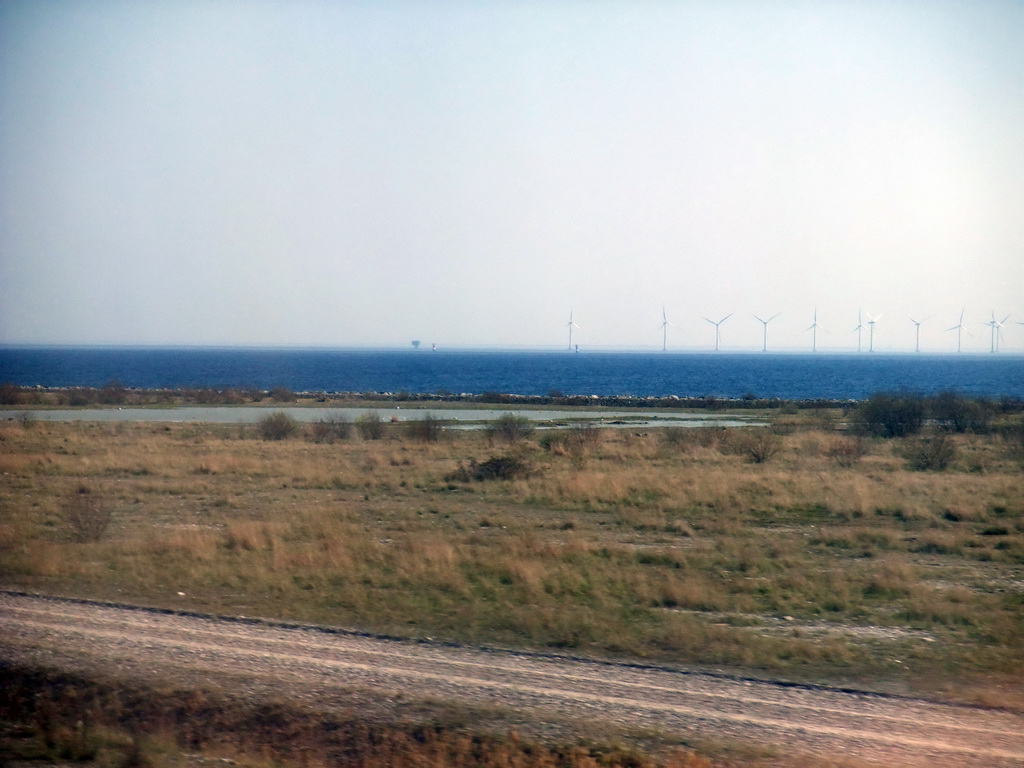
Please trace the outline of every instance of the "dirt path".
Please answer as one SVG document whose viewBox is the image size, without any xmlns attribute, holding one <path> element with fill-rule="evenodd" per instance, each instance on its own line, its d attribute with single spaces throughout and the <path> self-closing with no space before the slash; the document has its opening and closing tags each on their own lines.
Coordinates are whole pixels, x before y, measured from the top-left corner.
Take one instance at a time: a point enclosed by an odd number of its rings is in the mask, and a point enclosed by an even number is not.
<svg viewBox="0 0 1024 768">
<path fill-rule="evenodd" d="M 100 669 L 106 674 L 134 675 L 144 670 L 179 681 L 258 689 L 298 698 L 323 710 L 349 690 L 372 691 L 376 699 L 451 701 L 463 706 L 507 708 L 539 723 L 549 719 L 693 734 L 782 746 L 784 752 L 859 759 L 883 765 L 924 766 L 945 765 L 1024 766 L 1024 715 L 908 699 L 788 686 L 631 666 L 362 637 L 348 634 L 243 623 L 0 593 L 0 653 L 6 658 L 71 670 Z"/>
</svg>

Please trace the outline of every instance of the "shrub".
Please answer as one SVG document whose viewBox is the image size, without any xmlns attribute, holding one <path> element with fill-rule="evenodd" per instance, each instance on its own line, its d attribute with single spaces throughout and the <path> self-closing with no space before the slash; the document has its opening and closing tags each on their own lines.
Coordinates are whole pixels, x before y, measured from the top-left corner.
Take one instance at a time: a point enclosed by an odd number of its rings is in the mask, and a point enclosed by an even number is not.
<svg viewBox="0 0 1024 768">
<path fill-rule="evenodd" d="M 94 403 L 96 399 L 96 395 L 95 391 L 87 388 L 70 388 L 67 393 L 68 399 L 68 404 L 73 407 L 78 406 L 86 406 Z"/>
<path fill-rule="evenodd" d="M 92 491 L 88 486 L 81 485 L 68 499 L 65 505 L 65 520 L 72 540 L 79 543 L 96 542 L 103 537 L 112 519 L 112 511 L 105 497 Z"/>
<path fill-rule="evenodd" d="M 771 428 L 774 433 L 780 435 L 786 435 L 795 433 L 801 425 L 801 421 L 798 417 L 786 415 L 780 415 L 772 420 Z"/>
<path fill-rule="evenodd" d="M 833 441 L 827 451 L 827 455 L 841 467 L 851 467 L 862 459 L 868 452 L 867 440 L 860 436 L 851 437 L 841 437 Z"/>
<path fill-rule="evenodd" d="M 124 404 L 127 400 L 128 391 L 117 379 L 113 379 L 103 388 L 97 393 L 97 397 L 100 403 L 115 405 Z"/>
<path fill-rule="evenodd" d="M 684 427 L 665 427 L 658 432 L 662 443 L 665 447 L 684 451 L 689 449 L 693 442 L 692 435 L 687 434 L 689 430 Z"/>
<path fill-rule="evenodd" d="M 277 411 L 259 420 L 257 427 L 260 437 L 266 440 L 282 440 L 291 436 L 297 431 L 298 427 L 297 423 L 293 417 L 281 411 Z"/>
<path fill-rule="evenodd" d="M 437 442 L 440 438 L 442 434 L 444 422 L 430 413 L 426 413 L 422 419 L 411 420 L 405 423 L 405 432 L 413 439 L 421 442 L 432 443 Z"/>
<path fill-rule="evenodd" d="M 930 417 L 940 428 L 959 433 L 971 432 L 980 433 L 987 431 L 991 413 L 991 409 L 988 403 L 966 397 L 951 390 L 939 394 L 929 400 L 927 409 Z"/>
<path fill-rule="evenodd" d="M 383 438 L 385 427 L 380 415 L 377 411 L 368 411 L 357 418 L 356 423 L 356 428 L 361 438 L 369 440 L 377 440 Z"/>
<path fill-rule="evenodd" d="M 856 419 L 862 430 L 870 434 L 891 438 L 908 436 L 920 432 L 924 418 L 924 403 L 921 396 L 907 393 L 877 393 L 861 403 L 857 410 Z"/>
<path fill-rule="evenodd" d="M 571 441 L 582 448 L 587 449 L 595 449 L 600 445 L 604 438 L 604 431 L 590 422 L 580 422 L 571 426 L 568 431 Z"/>
<path fill-rule="evenodd" d="M 19 405 L 22 401 L 21 389 L 17 386 L 9 382 L 5 382 L 0 385 L 0 405 Z"/>
<path fill-rule="evenodd" d="M 500 456 L 493 456 L 481 463 L 472 458 L 468 466 L 460 463 L 458 468 L 447 475 L 445 479 L 450 482 L 455 481 L 461 482 L 493 480 L 509 480 L 527 477 L 532 474 L 532 468 L 529 462 L 525 457 L 515 454 L 508 454 Z"/>
<path fill-rule="evenodd" d="M 999 431 L 1000 439 L 1004 453 L 1007 457 L 1024 465 L 1024 424 L 1015 424 L 1015 425 L 1004 427 Z"/>
<path fill-rule="evenodd" d="M 603 440 L 603 430 L 589 422 L 581 422 L 563 430 L 552 430 L 543 435 L 540 441 L 541 446 L 546 450 L 556 455 L 569 456 L 574 463 L 583 463 L 590 451 L 597 448 Z"/>
<path fill-rule="evenodd" d="M 282 386 L 278 386 L 270 390 L 269 394 L 272 399 L 278 402 L 295 402 L 297 398 L 294 392 Z"/>
<path fill-rule="evenodd" d="M 728 442 L 731 452 L 744 456 L 747 460 L 753 463 L 763 463 L 769 460 L 778 453 L 782 446 L 781 438 L 770 428 L 739 429 Z"/>
<path fill-rule="evenodd" d="M 330 418 L 318 420 L 312 424 L 310 438 L 313 442 L 322 443 L 332 443 L 336 440 L 342 440 L 350 437 L 352 430 L 352 424 L 347 419 L 334 417 L 328 417 Z"/>
<path fill-rule="evenodd" d="M 904 452 L 908 468 L 915 471 L 942 470 L 946 469 L 956 457 L 956 446 L 953 438 L 943 432 L 934 435 L 918 439 L 909 445 Z"/>
<path fill-rule="evenodd" d="M 489 423 L 486 428 L 489 439 L 512 443 L 527 439 L 534 431 L 534 426 L 528 418 L 510 413 L 506 413 L 497 419 Z"/>
</svg>

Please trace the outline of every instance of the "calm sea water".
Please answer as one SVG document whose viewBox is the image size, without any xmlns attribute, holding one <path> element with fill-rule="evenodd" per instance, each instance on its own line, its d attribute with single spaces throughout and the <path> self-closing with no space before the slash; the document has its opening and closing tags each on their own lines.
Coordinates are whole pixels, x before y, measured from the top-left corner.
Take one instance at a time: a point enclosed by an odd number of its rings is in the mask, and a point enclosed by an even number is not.
<svg viewBox="0 0 1024 768">
<path fill-rule="evenodd" d="M 143 388 L 239 387 L 269 389 L 279 385 L 297 391 L 504 393 L 544 395 L 556 390 L 567 394 L 657 396 L 776 397 L 790 399 L 858 399 L 883 390 L 905 389 L 927 394 L 950 389 L 973 395 L 1024 397 L 1024 357 L 1001 354 L 976 355 L 778 354 L 597 353 L 480 351 L 362 351 L 303 349 L 266 349 L 46 347 L 0 349 L 0 381 L 26 386 L 102 386 L 115 379 L 125 386 Z"/>
</svg>

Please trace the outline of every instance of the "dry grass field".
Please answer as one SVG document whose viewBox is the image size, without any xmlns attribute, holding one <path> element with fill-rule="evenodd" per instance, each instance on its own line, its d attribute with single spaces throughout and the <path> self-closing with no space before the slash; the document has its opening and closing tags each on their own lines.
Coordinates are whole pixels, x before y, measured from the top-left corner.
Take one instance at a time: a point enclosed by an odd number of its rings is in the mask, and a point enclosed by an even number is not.
<svg viewBox="0 0 1024 768">
<path fill-rule="evenodd" d="M 908 460 L 918 439 L 857 438 L 824 429 L 820 415 L 812 419 L 783 417 L 776 432 L 665 429 L 537 431 L 508 441 L 487 432 L 384 425 L 379 440 L 304 426 L 281 440 L 261 438 L 260 426 L 6 422 L 0 431 L 0 586 L 213 612 L 283 618 L 398 634 L 748 671 L 770 677 L 852 683 L 880 690 L 922 692 L 995 706 L 1024 706 L 1024 470 L 1011 445 L 992 435 L 951 436 L 951 461 L 944 471 L 912 471 Z"/>
</svg>

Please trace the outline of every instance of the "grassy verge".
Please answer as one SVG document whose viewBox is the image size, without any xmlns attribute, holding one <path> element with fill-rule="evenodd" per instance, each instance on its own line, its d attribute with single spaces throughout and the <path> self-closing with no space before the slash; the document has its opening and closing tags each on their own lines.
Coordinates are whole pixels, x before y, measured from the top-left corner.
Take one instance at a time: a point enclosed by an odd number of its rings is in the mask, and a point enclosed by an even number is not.
<svg viewBox="0 0 1024 768">
<path fill-rule="evenodd" d="M 301 431 L 280 441 L 260 439 L 258 426 L 54 423 L 10 423 L 0 428 L 0 582 L 7 587 L 348 626 L 384 632 L 752 670 L 775 676 L 860 683 L 888 690 L 926 690 L 995 705 L 1024 706 L 1024 476 L 1020 462 L 995 436 L 953 436 L 954 457 L 943 472 L 911 471 L 907 457 L 915 439 L 853 441 L 815 419 L 786 418 L 762 462 L 753 457 L 749 434 L 706 429 L 541 431 L 508 444 L 487 433 L 456 432 L 430 437 L 386 424 L 379 440 L 350 436 L 317 444 Z M 108 517 L 92 530 L 75 520 Z"/>
</svg>

